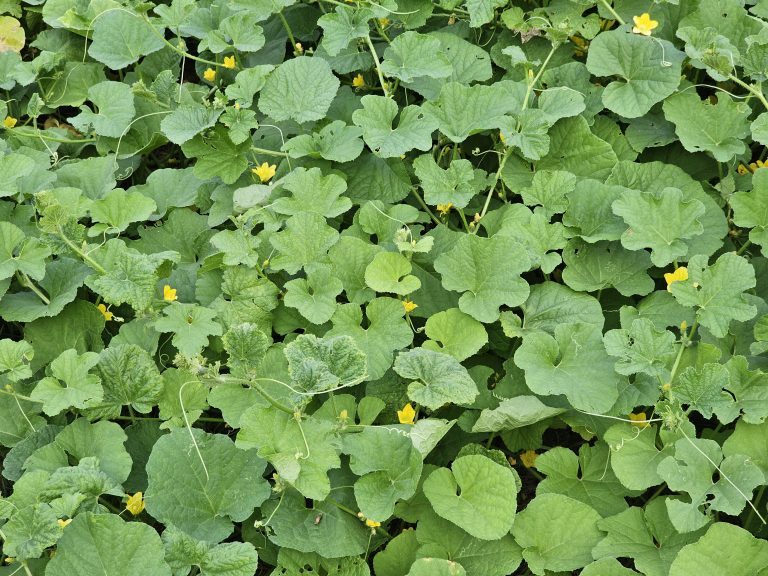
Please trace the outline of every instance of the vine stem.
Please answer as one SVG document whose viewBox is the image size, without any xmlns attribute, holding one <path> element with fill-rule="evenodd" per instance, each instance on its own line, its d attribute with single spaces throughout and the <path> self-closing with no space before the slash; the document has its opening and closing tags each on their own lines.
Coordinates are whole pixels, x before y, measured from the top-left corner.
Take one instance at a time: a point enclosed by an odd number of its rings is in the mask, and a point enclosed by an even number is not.
<svg viewBox="0 0 768 576">
<path fill-rule="evenodd" d="M 381 70 L 381 63 L 378 55 L 369 34 L 368 33 L 365 37 L 366 42 L 374 60 L 376 70 L 379 81 L 385 96 L 388 97 L 390 96 L 388 89 Z"/>
<path fill-rule="evenodd" d="M 0 393 L 15 397 L 15 398 L 30 402 L 39 403 L 39 401 L 31 398 L 31 397 L 16 393 L 15 391 L 10 391 L 0 388 Z"/>
<path fill-rule="evenodd" d="M 34 292 L 40 299 L 45 305 L 49 305 L 50 301 L 46 295 L 40 290 L 28 276 L 27 274 L 21 271 L 17 271 L 16 276 L 20 283 Z"/>
<path fill-rule="evenodd" d="M 747 249 L 752 244 L 751 240 L 748 239 L 739 249 L 736 253 L 736 255 L 741 256 Z"/>
<path fill-rule="evenodd" d="M 275 151 L 251 146 L 251 149 L 254 153 L 268 155 L 283 157 L 289 157 L 289 154 L 285 152 Z"/>
<path fill-rule="evenodd" d="M 232 377 L 228 377 L 225 379 L 211 379 L 216 383 L 227 382 L 245 384 L 255 389 L 259 393 L 275 408 L 291 415 L 294 415 L 295 411 L 284 404 L 283 404 L 274 398 L 260 387 L 250 380 Z M 257 380 L 276 381 L 268 378 L 256 378 L 253 380 Z"/>
<path fill-rule="evenodd" d="M 68 247 L 85 261 L 89 265 L 100 274 L 106 274 L 107 270 L 77 247 L 66 235 L 60 225 L 56 227 L 62 240 L 66 243 Z"/>
<path fill-rule="evenodd" d="M 425 202 L 421 197 L 416 188 L 412 186 L 411 191 L 414 195 L 421 206 L 427 213 L 436 225 L 440 225 L 442 224 Z"/>
<path fill-rule="evenodd" d="M 49 141 L 60 143 L 69 144 L 92 143 L 98 140 L 95 138 L 73 139 L 60 138 L 46 135 L 45 136 L 43 131 L 38 130 L 33 135 L 17 129 L 10 129 L 14 136 L 26 138 L 38 138 Z"/>
<path fill-rule="evenodd" d="M 223 67 L 223 64 L 193 55 L 180 48 L 165 38 L 163 34 L 159 33 L 146 16 L 135 15 L 142 19 L 149 27 L 153 34 L 166 44 L 170 48 L 177 53 L 187 58 L 206 64 L 218 67 Z"/>
<path fill-rule="evenodd" d="M 625 25 L 626 23 L 621 16 L 617 13 L 608 0 L 601 0 L 601 2 L 605 8 L 609 11 L 616 21 L 618 21 L 621 25 Z"/>
<path fill-rule="evenodd" d="M 743 88 L 753 95 L 762 103 L 764 107 L 768 110 L 768 102 L 762 92 L 762 91 L 753 85 L 749 85 L 737 77 L 730 73 L 729 79 Z"/>
<path fill-rule="evenodd" d="M 676 375 L 683 353 L 686 348 L 685 342 L 683 341 L 679 350 L 672 368 L 670 377 L 669 382 L 670 387 Z M 691 340 L 695 334 L 696 330 L 698 326 L 698 321 L 694 321 L 694 323 L 691 328 L 690 334 L 686 335 L 685 340 Z"/>
<path fill-rule="evenodd" d="M 277 14 L 287 34 L 292 46 L 295 52 L 297 49 L 295 38 L 289 24 L 280 10 Z"/>
</svg>

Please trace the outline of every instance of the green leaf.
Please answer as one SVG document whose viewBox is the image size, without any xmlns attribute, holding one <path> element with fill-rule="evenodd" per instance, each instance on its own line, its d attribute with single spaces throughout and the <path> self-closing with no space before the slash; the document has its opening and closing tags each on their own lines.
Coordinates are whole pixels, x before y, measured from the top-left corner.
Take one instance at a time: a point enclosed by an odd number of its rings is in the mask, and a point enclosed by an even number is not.
<svg viewBox="0 0 768 576">
<path fill-rule="evenodd" d="M 623 247 L 633 250 L 651 249 L 651 262 L 658 267 L 662 267 L 687 254 L 689 248 L 682 239 L 689 239 L 702 233 L 703 228 L 698 219 L 705 213 L 705 206 L 697 200 L 683 201 L 683 192 L 675 188 L 666 188 L 657 192 L 646 192 L 627 190 L 612 205 L 613 212 L 624 219 L 629 228 L 622 234 L 621 240 Z"/>
<path fill-rule="evenodd" d="M 33 375 L 29 363 L 33 359 L 35 352 L 33 347 L 27 342 L 23 340 L 18 342 L 8 339 L 2 339 L 0 342 L 0 373 L 11 381 L 16 382 L 28 378 Z"/>
<path fill-rule="evenodd" d="M 598 528 L 607 533 L 604 539 L 595 546 L 592 553 L 594 558 L 632 558 L 636 568 L 648 576 L 667 576 L 671 565 L 681 549 L 699 538 L 702 531 L 682 534 L 678 533 L 670 522 L 665 504 L 665 498 L 655 498 L 648 503 L 645 508 L 632 507 L 614 516 L 604 518 L 598 522 Z"/>
<path fill-rule="evenodd" d="M 604 337 L 605 348 L 608 354 L 617 358 L 615 369 L 619 374 L 628 375 L 643 373 L 656 377 L 666 382 L 670 374 L 666 364 L 675 357 L 675 335 L 666 330 L 657 330 L 650 319 L 644 318 L 638 318 L 633 321 L 628 329 L 616 329 L 608 331 Z"/>
<path fill-rule="evenodd" d="M 663 479 L 658 474 L 656 470 L 659 462 L 672 453 L 670 447 L 665 447 L 661 450 L 656 447 L 657 428 L 652 425 L 646 428 L 642 428 L 640 434 L 637 427 L 626 424 L 618 424 L 609 428 L 604 435 L 604 439 L 611 449 L 611 466 L 614 473 L 624 486 L 632 490 L 643 490 L 662 483 Z"/>
<path fill-rule="evenodd" d="M 710 570 L 723 570 L 734 576 L 746 576 L 752 574 L 763 574 L 768 567 L 768 545 L 765 541 L 756 538 L 746 530 L 734 525 L 721 522 L 717 522 L 712 525 L 700 540 L 683 548 L 671 566 L 669 576 L 684 576 Z"/>
<path fill-rule="evenodd" d="M 326 13 L 318 19 L 317 23 L 323 30 L 322 45 L 330 56 L 335 56 L 349 45 L 353 40 L 366 37 L 369 32 L 369 20 L 375 16 L 371 10 L 364 8 L 353 8 L 341 5 L 336 7 L 335 13 Z"/>
<path fill-rule="evenodd" d="M 768 252 L 768 170 L 757 170 L 752 177 L 753 190 L 737 192 L 730 197 L 729 202 L 733 210 L 733 222 L 740 227 L 751 228 L 749 235 L 750 241 L 761 246 L 765 256 Z"/>
<path fill-rule="evenodd" d="M 113 514 L 95 514 L 87 512 L 77 516 L 66 528 L 58 544 L 56 554 L 49 563 L 46 569 L 47 576 L 66 576 L 83 573 L 98 573 L 107 576 L 128 576 L 138 571 L 147 576 L 171 576 L 171 569 L 165 561 L 162 543 L 159 536 L 151 526 L 138 522 L 127 522 Z"/>
<path fill-rule="evenodd" d="M 563 217 L 563 224 L 573 229 L 585 242 L 592 243 L 603 240 L 612 241 L 620 240 L 621 236 L 627 229 L 627 224 L 612 211 L 612 204 L 619 199 L 626 190 L 623 186 L 609 185 L 588 178 L 577 182 L 574 188 L 567 195 L 567 208 Z"/>
<path fill-rule="evenodd" d="M 599 291 L 604 288 L 613 287 L 621 294 L 627 296 L 636 294 L 643 295 L 653 292 L 654 283 L 647 273 L 651 265 L 651 258 L 647 252 L 640 250 L 632 252 L 626 250 L 617 242 L 600 242 L 589 244 L 571 240 L 563 251 L 563 260 L 566 266 L 563 272 L 563 280 L 571 289 L 583 292 Z"/>
<path fill-rule="evenodd" d="M 255 406 L 245 411 L 240 419 L 240 431 L 237 436 L 237 446 L 244 448 L 258 448 L 258 455 L 272 464 L 280 478 L 292 485 L 305 497 L 317 500 L 325 500 L 331 489 L 328 471 L 341 466 L 339 455 L 340 448 L 334 438 L 334 426 L 332 422 L 311 417 L 296 419 L 293 415 L 268 407 Z M 241 482 L 227 473 L 228 477 L 239 486 Z"/>
<path fill-rule="evenodd" d="M 125 10 L 106 10 L 93 19 L 93 40 L 88 49 L 88 54 L 96 60 L 105 64 L 112 70 L 119 70 L 139 60 L 140 57 L 156 52 L 164 47 L 164 43 L 158 35 L 162 35 L 162 29 L 153 31 L 149 22 L 145 21 L 138 15 Z M 87 28 L 91 27 L 90 21 Z"/>
<path fill-rule="evenodd" d="M 352 337 L 356 344 L 366 354 L 367 372 L 370 380 L 379 380 L 392 365 L 394 352 L 410 345 L 413 339 L 413 332 L 404 318 L 405 312 L 401 302 L 395 299 L 382 297 L 374 299 L 367 304 L 365 310 L 365 322 L 360 306 L 356 304 L 346 304 L 338 305 L 331 321 L 334 327 L 326 333 L 327 337 L 345 335 Z"/>
<path fill-rule="evenodd" d="M 490 22 L 494 16 L 494 9 L 506 6 L 509 0 L 466 0 L 466 6 L 470 16 L 470 27 L 479 27 Z"/>
<path fill-rule="evenodd" d="M 512 430 L 525 427 L 550 418 L 566 411 L 566 408 L 555 408 L 545 405 L 535 396 L 519 396 L 502 400 L 496 408 L 483 410 L 472 428 L 472 432 L 497 432 L 507 430 Z"/>
<path fill-rule="evenodd" d="M 251 576 L 257 571 L 258 555 L 253 545 L 245 542 L 233 542 L 212 545 L 211 543 L 194 539 L 174 526 L 170 526 L 162 533 L 162 539 L 165 550 L 165 559 L 174 571 L 188 571 L 193 565 L 199 567 L 201 576 Z"/>
<path fill-rule="evenodd" d="M 284 62 L 269 75 L 260 94 L 258 106 L 260 111 L 277 121 L 291 119 L 301 123 L 318 120 L 324 117 L 339 88 L 340 82 L 333 74 L 327 62 L 320 58 L 311 58 L 304 55 Z"/>
<path fill-rule="evenodd" d="M 430 316 L 425 325 L 425 333 L 431 339 L 424 342 L 423 347 L 430 350 L 447 353 L 462 361 L 477 353 L 488 341 L 488 336 L 484 325 L 456 308 L 452 308 Z"/>
<path fill-rule="evenodd" d="M 50 367 L 51 375 L 39 381 L 31 395 L 33 399 L 42 403 L 44 412 L 49 416 L 53 416 L 70 407 L 82 409 L 102 402 L 103 392 L 99 377 L 88 372 L 99 362 L 99 355 L 94 352 L 87 352 L 79 356 L 76 350 L 68 349 L 51 362 Z"/>
<path fill-rule="evenodd" d="M 374 257 L 370 264 L 366 267 L 365 274 L 366 285 L 377 292 L 387 292 L 402 295 L 406 295 L 420 288 L 422 284 L 418 278 L 410 274 L 412 267 L 410 261 L 401 254 L 392 252 L 379 252 Z"/>
<path fill-rule="evenodd" d="M 57 540 L 61 537 L 62 531 L 57 522 L 57 515 L 50 505 L 43 503 L 37 503 L 17 510 L 3 526 L 4 540 L 4 554 L 13 554 L 17 561 L 23 561 L 30 558 L 39 558 L 43 553 L 45 549 L 56 544 Z"/>
<path fill-rule="evenodd" d="M 530 296 L 520 307 L 524 314 L 521 327 L 523 331 L 528 330 L 543 330 L 552 334 L 557 326 L 561 324 L 574 324 L 579 323 L 595 325 L 602 330 L 604 321 L 602 308 L 597 300 L 589 295 L 576 292 L 565 286 L 554 282 L 545 282 L 531 287 Z M 502 326 L 504 326 L 504 318 L 502 314 Z"/>
<path fill-rule="evenodd" d="M 688 307 L 696 307 L 696 319 L 717 337 L 722 339 L 727 333 L 732 320 L 745 321 L 755 317 L 757 310 L 754 305 L 749 304 L 743 292 L 755 287 L 755 272 L 747 260 L 733 253 L 725 253 L 720 256 L 714 264 L 708 266 L 706 257 L 699 255 L 692 257 L 687 266 L 689 275 L 686 281 L 674 282 L 671 286 L 672 293 L 679 303 Z"/>
<path fill-rule="evenodd" d="M 308 264 L 320 261 L 327 252 L 339 239 L 339 233 L 327 224 L 325 218 L 318 214 L 307 212 L 302 212 L 291 217 L 287 220 L 285 229 L 280 232 L 270 236 L 270 243 L 278 250 L 278 254 L 270 260 L 270 266 L 278 270 L 284 270 L 290 274 L 294 274 Z"/>
<path fill-rule="evenodd" d="M 213 320 L 216 316 L 216 312 L 195 304 L 174 302 L 163 309 L 164 316 L 155 322 L 155 329 L 160 332 L 170 332 L 174 334 L 172 342 L 179 352 L 188 357 L 193 357 L 204 349 L 209 344 L 209 336 L 221 336 L 223 332 L 221 325 Z"/>
<path fill-rule="evenodd" d="M 619 513 L 627 509 L 627 504 L 624 498 L 628 494 L 624 487 L 608 469 L 609 448 L 604 445 L 590 446 L 585 444 L 580 447 L 578 456 L 568 448 L 556 447 L 547 451 L 536 458 L 535 465 L 536 469 L 547 477 L 537 485 L 536 494 L 556 493 L 568 496 L 591 506 L 603 517 Z"/>
<path fill-rule="evenodd" d="M 300 393 L 309 395 L 321 393 L 329 390 L 358 384 L 367 378 L 365 353 L 358 348 L 353 338 L 345 335 L 330 337 L 318 338 L 310 334 L 303 334 L 285 346 L 284 353 L 288 363 L 288 368 L 293 384 L 298 387 Z"/>
<path fill-rule="evenodd" d="M 406 576 L 466 576 L 466 570 L 459 564 L 450 560 L 437 558 L 418 558 L 412 565 Z"/>
<path fill-rule="evenodd" d="M 359 434 L 347 435 L 344 440 L 343 451 L 350 456 L 350 469 L 360 477 L 354 484 L 354 495 L 361 512 L 369 519 L 376 521 L 384 521 L 392 515 L 397 500 L 406 500 L 412 497 L 416 491 L 422 470 L 422 456 L 408 437 L 392 434 L 390 430 L 383 428 L 367 427 Z"/>
<path fill-rule="evenodd" d="M 480 455 L 471 455 L 458 458 L 453 462 L 451 469 L 440 468 L 432 472 L 424 483 L 424 492 L 437 514 L 449 520 L 476 538 L 487 540 L 495 540 L 501 538 L 510 531 L 515 520 L 517 490 L 513 473 L 510 469 Z M 456 494 L 458 487 L 460 494 Z"/>
<path fill-rule="evenodd" d="M 94 202 L 91 206 L 91 218 L 94 223 L 102 223 L 102 226 L 92 226 L 89 232 L 89 236 L 96 236 L 105 233 L 115 234 L 124 231 L 132 223 L 146 220 L 157 208 L 155 202 L 151 199 L 138 192 L 127 192 L 121 189 L 115 189 L 102 198 Z"/>
<path fill-rule="evenodd" d="M 444 85 L 437 100 L 425 103 L 423 109 L 435 122 L 440 131 L 452 141 L 458 143 L 466 139 L 470 134 L 498 127 L 505 114 L 519 110 L 524 98 L 525 90 L 524 83 L 501 81 L 488 86 L 478 84 L 470 87 L 458 82 L 449 82 Z"/>
<path fill-rule="evenodd" d="M 479 190 L 475 183 L 475 175 L 472 164 L 468 160 L 462 159 L 453 160 L 446 170 L 441 169 L 430 154 L 424 154 L 416 159 L 413 164 L 415 172 L 421 183 L 424 194 L 424 199 L 427 204 L 434 205 L 451 203 L 458 208 L 464 208 Z"/>
<path fill-rule="evenodd" d="M 602 534 L 596 526 L 601 517 L 592 507 L 579 501 L 560 494 L 542 494 L 537 496 L 517 516 L 512 532 L 518 544 L 523 547 L 523 557 L 534 574 L 544 575 L 546 571 L 571 571 L 584 567 L 592 561 L 591 549 L 602 539 Z"/>
<path fill-rule="evenodd" d="M 690 503 L 680 499 L 667 499 L 667 506 L 671 522 L 679 532 L 688 532 L 699 529 L 708 523 L 710 510 L 720 511 L 733 516 L 737 515 L 745 508 L 753 490 L 765 481 L 760 469 L 745 456 L 740 454 L 723 457 L 720 446 L 713 440 L 684 438 L 674 442 L 675 453 L 661 461 L 658 466 L 658 473 L 664 479 L 671 490 L 686 492 L 690 497 Z M 719 466 L 716 482 L 712 479 Z"/>
<path fill-rule="evenodd" d="M 238 449 L 226 435 L 210 434 L 193 428 L 176 430 L 160 438 L 155 444 L 146 466 L 149 484 L 145 495 L 147 512 L 162 523 L 174 525 L 193 537 L 213 543 L 223 540 L 233 532 L 233 522 L 241 522 L 250 516 L 254 509 L 268 498 L 270 491 L 269 485 L 261 476 L 267 464 L 252 451 Z"/>
<path fill-rule="evenodd" d="M 432 145 L 432 132 L 437 128 L 437 123 L 427 115 L 421 107 L 414 105 L 408 105 L 399 110 L 396 103 L 392 99 L 382 96 L 366 95 L 361 99 L 362 109 L 355 110 L 352 114 L 352 120 L 354 124 L 362 129 L 363 139 L 370 149 L 382 158 L 398 157 L 412 149 L 425 151 L 430 149 Z M 393 128 L 393 122 L 399 113 L 398 125 Z"/>
<path fill-rule="evenodd" d="M 455 358 L 450 355 L 421 348 L 417 348 L 398 354 L 394 364 L 394 370 L 401 376 L 406 379 L 412 380 L 408 387 L 408 397 L 413 401 L 430 409 L 435 410 L 448 403 L 468 405 L 472 403 L 478 394 L 477 386 L 463 366 Z"/>
<path fill-rule="evenodd" d="M 566 396 L 571 405 L 580 410 L 605 414 L 619 397 L 618 389 L 623 379 L 613 371 L 614 361 L 606 353 L 600 329 L 593 325 L 577 324 L 555 326 L 554 336 L 541 332 L 532 332 L 524 335 L 522 344 L 515 353 L 515 364 L 525 371 L 527 385 L 534 393 L 542 395 L 562 394 Z"/>
<path fill-rule="evenodd" d="M 319 265 L 308 268 L 307 279 L 298 278 L 285 283 L 286 292 L 284 298 L 285 305 L 297 309 L 306 319 L 315 324 L 323 324 L 331 319 L 337 307 L 336 297 L 342 292 L 343 286 L 342 282 L 332 274 L 332 268 L 327 265 Z"/>
<path fill-rule="evenodd" d="M 147 351 L 132 344 L 111 345 L 101 353 L 97 369 L 104 391 L 103 402 L 92 411 L 102 417 L 113 417 L 119 415 L 123 405 L 130 405 L 136 410 L 142 413 L 148 413 L 156 402 L 162 386 L 162 380 L 156 365 Z"/>
<path fill-rule="evenodd" d="M 440 41 L 435 37 L 418 33 L 414 31 L 407 31 L 395 37 L 384 52 L 384 59 L 381 64 L 381 70 L 385 75 L 397 78 L 404 82 L 410 82 L 419 77 L 443 78 L 451 75 L 452 67 L 449 61 L 441 49 Z"/>
<path fill-rule="evenodd" d="M 635 118 L 643 116 L 648 113 L 653 105 L 663 100 L 675 92 L 681 80 L 681 65 L 685 55 L 666 40 L 628 33 L 623 28 L 599 34 L 590 44 L 586 64 L 590 73 L 599 77 L 618 76 L 624 81 L 614 81 L 607 85 L 602 95 L 603 103 L 609 110 L 627 118 Z"/>
<path fill-rule="evenodd" d="M 50 250 L 36 238 L 27 238 L 23 231 L 9 222 L 0 222 L 0 279 L 11 278 L 17 270 L 36 280 L 41 280 L 45 275 L 45 260 L 50 254 Z"/>
<path fill-rule="evenodd" d="M 335 120 L 317 132 L 297 136 L 289 140 L 283 145 L 282 150 L 287 152 L 293 158 L 299 158 L 307 156 L 314 158 L 323 158 L 327 160 L 338 162 L 349 162 L 359 157 L 363 149 L 364 145 L 360 138 L 362 131 L 359 127 L 346 125 L 342 120 Z"/>
<path fill-rule="evenodd" d="M 134 97 L 130 87 L 122 82 L 106 81 L 90 87 L 88 91 L 88 98 L 98 109 L 98 113 L 94 113 L 91 109 L 85 106 L 81 106 L 79 115 L 67 119 L 81 132 L 88 132 L 90 126 L 99 135 L 119 138 L 126 133 L 135 114 Z"/>
<path fill-rule="evenodd" d="M 616 154 L 610 144 L 599 138 L 592 133 L 586 120 L 582 115 L 571 118 L 565 118 L 558 121 L 549 132 L 551 144 L 548 154 L 537 163 L 537 170 L 563 170 L 581 177 L 605 180 L 618 161 Z"/>
<path fill-rule="evenodd" d="M 195 104 L 184 104 L 175 109 L 168 115 L 163 118 L 161 122 L 161 128 L 164 135 L 172 142 L 179 145 L 183 144 L 198 134 L 206 129 L 214 126 L 222 111 L 213 108 Z"/>
<path fill-rule="evenodd" d="M 440 255 L 436 260 L 434 266 L 436 271 L 441 275 L 443 288 L 464 293 L 459 299 L 459 308 L 477 320 L 484 322 L 495 322 L 499 317 L 499 306 L 517 306 L 523 303 L 530 293 L 527 282 L 519 277 L 521 273 L 528 270 L 530 266 L 529 258 L 521 245 L 513 239 L 500 236 L 489 238 L 482 238 L 476 235 L 464 235 L 455 245 L 453 249 Z"/>
<path fill-rule="evenodd" d="M 335 174 L 323 175 L 319 168 L 297 168 L 285 177 L 280 185 L 291 192 L 291 196 L 278 198 L 272 205 L 272 209 L 281 214 L 294 215 L 304 212 L 319 214 L 328 218 L 333 218 L 348 211 L 353 203 L 346 197 L 342 196 L 347 189 L 347 185 L 343 178 Z"/>
<path fill-rule="evenodd" d="M 734 102 L 727 94 L 718 95 L 717 104 L 711 104 L 708 100 L 702 101 L 694 91 L 686 91 L 667 98 L 663 105 L 665 117 L 675 125 L 677 134 L 684 148 L 690 152 L 706 151 L 711 153 L 718 162 L 726 162 L 745 152 L 745 143 L 741 140 L 750 133 L 747 119 L 751 110 L 747 104 Z"/>
<path fill-rule="evenodd" d="M 233 184 L 248 167 L 248 160 L 245 153 L 250 149 L 250 143 L 246 141 L 240 144 L 233 143 L 229 136 L 229 130 L 223 126 L 217 125 L 213 131 L 196 135 L 193 139 L 186 142 L 182 145 L 182 152 L 189 158 L 198 158 L 193 169 L 195 177 L 203 180 L 216 176 L 220 177 L 225 184 Z"/>
</svg>

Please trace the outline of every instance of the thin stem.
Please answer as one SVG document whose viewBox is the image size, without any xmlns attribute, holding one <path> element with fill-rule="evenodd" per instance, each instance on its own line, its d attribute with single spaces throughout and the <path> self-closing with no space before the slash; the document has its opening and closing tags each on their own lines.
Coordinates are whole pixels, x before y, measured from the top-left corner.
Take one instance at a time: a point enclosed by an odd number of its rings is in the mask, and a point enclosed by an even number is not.
<svg viewBox="0 0 768 576">
<path fill-rule="evenodd" d="M 81 250 L 68 238 L 61 227 L 62 226 L 57 226 L 60 238 L 66 243 L 68 247 L 85 261 L 89 265 L 100 274 L 106 274 L 106 269 L 104 268 Z"/>
<path fill-rule="evenodd" d="M 27 274 L 21 271 L 17 271 L 16 276 L 19 282 L 24 286 L 28 288 L 39 297 L 42 302 L 46 305 L 50 305 L 50 301 L 47 297 L 34 283 L 28 276 Z"/>
<path fill-rule="evenodd" d="M 253 388 L 258 392 L 274 407 L 288 414 L 293 415 L 295 411 L 284 404 L 276 400 L 259 386 L 254 384 L 252 380 L 249 380 L 226 376 L 228 377 L 217 379 L 213 379 L 213 383 L 219 383 L 223 380 L 227 382 L 245 384 Z M 258 380 L 280 382 L 270 378 L 254 378 L 253 380 Z"/>
<path fill-rule="evenodd" d="M 539 81 L 547 67 L 552 57 L 561 44 L 555 41 L 550 50 L 533 79 L 529 82 L 522 106 L 521 111 L 526 109 L 529 104 L 529 100 L 535 86 Z"/>
<path fill-rule="evenodd" d="M 411 187 L 411 191 L 414 195 L 421 206 L 431 218 L 433 222 L 437 225 L 441 225 L 440 221 L 435 215 L 422 198 L 415 187 Z"/>
<path fill-rule="evenodd" d="M 686 341 L 692 340 L 698 326 L 698 321 L 695 321 L 691 328 L 690 334 L 685 335 L 685 338 L 681 341 L 681 345 L 672 368 L 671 373 L 668 384 L 671 385 L 676 375 L 681 359 L 683 353 L 686 348 Z"/>
<path fill-rule="evenodd" d="M 292 46 L 295 52 L 297 50 L 296 41 L 289 24 L 282 13 L 282 11 L 276 13 L 277 14 L 282 23 L 283 26 L 287 34 Z"/>
<path fill-rule="evenodd" d="M 743 254 L 749 247 L 752 243 L 751 240 L 748 239 L 739 249 L 736 253 L 739 256 Z"/>
<path fill-rule="evenodd" d="M 481 212 L 480 213 L 478 223 L 471 232 L 472 234 L 476 234 L 479 227 L 479 223 L 488 211 L 493 193 L 501 177 L 501 175 L 507 161 L 511 155 L 513 149 L 508 148 L 503 155 L 493 181 L 490 187 L 488 194 Z"/>
<path fill-rule="evenodd" d="M 96 142 L 97 138 L 71 139 L 61 138 L 45 135 L 43 131 L 38 130 L 33 134 L 17 129 L 10 129 L 14 136 L 29 138 L 38 138 L 49 141 L 68 144 L 91 143 Z"/>
<path fill-rule="evenodd" d="M 470 228 L 465 215 L 463 209 L 457 208 L 456 210 L 460 216 L 460 218 L 466 231 L 470 233 Z"/>
<path fill-rule="evenodd" d="M 379 81 L 385 96 L 389 97 L 390 95 L 387 88 L 387 84 L 384 79 L 381 69 L 381 63 L 378 55 L 369 34 L 364 37 L 374 60 L 375 66 Z"/>
<path fill-rule="evenodd" d="M 38 401 L 31 398 L 31 397 L 16 393 L 15 391 L 9 391 L 2 388 L 0 388 L 0 393 L 15 397 L 15 398 L 31 402 L 38 402 Z"/>
<path fill-rule="evenodd" d="M 600 0 L 604 7 L 609 11 L 616 21 L 618 21 L 621 25 L 625 25 L 626 23 L 607 0 Z"/>
<path fill-rule="evenodd" d="M 285 152 L 275 151 L 251 146 L 251 149 L 254 153 L 268 155 L 284 157 L 289 157 L 289 154 Z"/>
<path fill-rule="evenodd" d="M 762 90 L 759 90 L 756 86 L 747 84 L 743 81 L 737 77 L 731 74 L 728 78 L 755 96 L 763 105 L 768 110 L 768 102 L 762 92 Z"/>
</svg>

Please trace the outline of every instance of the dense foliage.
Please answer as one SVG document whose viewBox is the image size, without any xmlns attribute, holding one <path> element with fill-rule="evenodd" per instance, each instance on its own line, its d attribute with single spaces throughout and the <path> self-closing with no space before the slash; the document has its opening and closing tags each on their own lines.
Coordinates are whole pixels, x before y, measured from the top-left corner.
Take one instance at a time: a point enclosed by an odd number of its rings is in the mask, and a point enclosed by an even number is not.
<svg viewBox="0 0 768 576">
<path fill-rule="evenodd" d="M 768 575 L 768 421 L 768 149 L 768 104 L 760 83 L 768 79 L 768 2 L 735 0 L 314 0 L 171 0 L 0 0 L 0 341 L 1 575 L 88 576 L 297 576 L 504 576 L 512 574 L 607 576 Z"/>
</svg>

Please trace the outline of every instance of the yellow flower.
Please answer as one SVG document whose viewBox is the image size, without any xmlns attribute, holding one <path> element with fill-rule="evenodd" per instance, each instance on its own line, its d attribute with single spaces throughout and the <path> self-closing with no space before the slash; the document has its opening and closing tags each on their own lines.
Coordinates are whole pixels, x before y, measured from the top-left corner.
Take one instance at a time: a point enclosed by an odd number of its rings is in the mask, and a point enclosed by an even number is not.
<svg viewBox="0 0 768 576">
<path fill-rule="evenodd" d="M 504 137 L 503 133 L 499 132 L 499 136 L 501 143 L 506 145 L 505 137 Z"/>
<path fill-rule="evenodd" d="M 647 417 L 645 412 L 640 412 L 636 414 L 634 413 L 629 414 L 629 418 L 634 424 L 636 426 L 642 429 L 648 426 Z"/>
<path fill-rule="evenodd" d="M 276 173 L 276 165 L 270 165 L 266 162 L 257 167 L 250 170 L 259 178 L 262 183 L 266 183 L 274 177 Z"/>
<path fill-rule="evenodd" d="M 373 520 L 367 519 L 365 522 L 366 526 L 373 528 L 381 526 L 381 523 Z"/>
<path fill-rule="evenodd" d="M 414 421 L 416 413 L 414 409 L 410 403 L 407 403 L 402 410 L 398 410 L 397 413 L 398 419 L 400 424 L 414 424 Z"/>
<path fill-rule="evenodd" d="M 17 119 L 11 116 L 7 116 L 3 121 L 3 126 L 6 128 L 11 129 L 9 128 L 14 128 L 18 121 Z"/>
<path fill-rule="evenodd" d="M 211 68 L 207 68 L 204 72 L 203 74 L 203 78 L 207 81 L 212 82 L 215 80 L 216 76 L 216 72 L 215 70 Z"/>
<path fill-rule="evenodd" d="M 60 528 L 64 528 L 69 525 L 72 521 L 71 517 L 68 519 L 58 519 L 57 522 Z"/>
<path fill-rule="evenodd" d="M 142 492 L 136 492 L 135 494 L 128 497 L 126 504 L 126 509 L 134 516 L 138 516 L 145 508 L 145 504 Z"/>
<path fill-rule="evenodd" d="M 402 304 L 405 310 L 406 314 L 410 313 L 418 307 L 418 305 L 412 301 L 406 299 L 402 301 Z"/>
<path fill-rule="evenodd" d="M 391 21 L 387 18 L 383 17 L 378 19 L 379 25 L 384 28 L 389 25 Z"/>
<path fill-rule="evenodd" d="M 746 175 L 749 171 L 748 170 L 744 165 L 740 163 L 737 168 L 737 170 L 738 174 L 742 175 Z"/>
<path fill-rule="evenodd" d="M 106 321 L 111 321 L 113 318 L 113 313 L 107 310 L 106 306 L 103 304 L 97 304 L 97 309 L 101 312 L 104 317 Z"/>
<path fill-rule="evenodd" d="M 177 300 L 177 290 L 166 284 L 163 288 L 163 300 L 170 302 Z"/>
<path fill-rule="evenodd" d="M 225 56 L 224 59 L 223 64 L 224 68 L 230 69 L 234 69 L 236 65 L 235 58 L 234 56 Z"/>
<path fill-rule="evenodd" d="M 640 34 L 647 36 L 650 36 L 652 32 L 658 25 L 658 21 L 651 20 L 649 13 L 644 13 L 639 16 L 633 16 L 633 20 L 635 25 L 632 30 L 633 33 Z"/>
<path fill-rule="evenodd" d="M 8 557 L 5 558 L 4 562 L 8 564 L 11 564 L 15 562 L 17 558 L 8 556 Z"/>
<path fill-rule="evenodd" d="M 528 451 L 521 452 L 519 456 L 521 461 L 526 468 L 531 468 L 535 466 L 535 462 L 537 457 L 537 453 L 533 450 L 526 450 Z"/>
<path fill-rule="evenodd" d="M 304 49 L 301 43 L 297 42 L 296 41 L 295 48 L 295 52 L 299 54 L 302 54 L 304 51 Z"/>
<path fill-rule="evenodd" d="M 671 285 L 675 282 L 680 281 L 684 281 L 688 279 L 688 271 L 686 267 L 679 267 L 672 273 L 665 273 L 664 278 L 667 284 L 667 290 L 671 293 Z"/>
<path fill-rule="evenodd" d="M 346 421 L 348 418 L 348 412 L 345 408 L 344 410 L 341 410 L 338 416 L 338 419 L 341 421 Z"/>
<path fill-rule="evenodd" d="M 444 216 L 448 214 L 454 205 L 450 202 L 445 204 L 437 204 L 436 208 L 440 214 L 440 215 Z"/>
<path fill-rule="evenodd" d="M 353 87 L 357 88 L 361 88 L 365 85 L 365 81 L 362 75 L 358 73 L 353 79 L 352 82 Z"/>
</svg>

